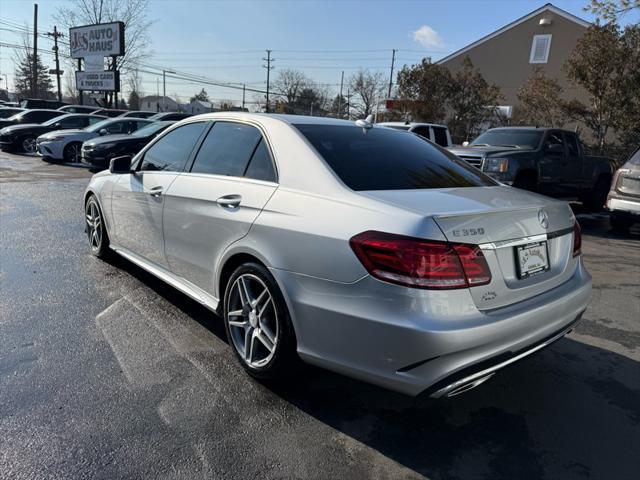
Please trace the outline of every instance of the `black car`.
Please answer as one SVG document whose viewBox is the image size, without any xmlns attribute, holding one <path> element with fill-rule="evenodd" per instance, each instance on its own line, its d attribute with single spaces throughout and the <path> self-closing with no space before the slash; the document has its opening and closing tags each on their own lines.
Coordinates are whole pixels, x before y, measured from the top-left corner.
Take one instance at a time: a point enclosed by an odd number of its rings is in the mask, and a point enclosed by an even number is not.
<svg viewBox="0 0 640 480">
<path fill-rule="evenodd" d="M 159 134 L 175 122 L 173 121 L 164 121 L 162 122 L 154 122 L 130 134 L 124 135 L 112 135 L 104 137 L 98 137 L 84 142 L 82 146 L 82 160 L 95 166 L 107 168 L 111 159 L 117 157 L 127 155 L 133 156 Z"/>
<path fill-rule="evenodd" d="M 36 138 L 42 134 L 57 130 L 76 129 L 81 129 L 103 120 L 105 118 L 100 116 L 85 114 L 67 114 L 58 111 L 59 115 L 41 124 L 32 123 L 12 125 L 0 130 L 0 149 L 5 150 L 16 150 L 31 153 L 35 152 L 36 142 Z"/>
<path fill-rule="evenodd" d="M 88 114 L 93 113 L 100 109 L 99 107 L 90 106 L 84 105 L 67 105 L 56 109 L 65 113 L 86 113 Z"/>
<path fill-rule="evenodd" d="M 5 119 L 13 116 L 24 111 L 24 109 L 17 107 L 6 107 L 2 106 L 4 107 L 0 107 L 0 119 Z"/>
<path fill-rule="evenodd" d="M 191 114 L 175 112 L 161 112 L 149 117 L 150 120 L 157 121 L 176 121 L 184 119 L 192 116 Z"/>
<path fill-rule="evenodd" d="M 24 124 L 41 124 L 51 119 L 62 115 L 60 111 L 45 109 L 33 109 L 29 110 L 25 110 L 5 119 L 0 120 L 0 129 L 13 125 Z"/>
<path fill-rule="evenodd" d="M 27 109 L 57 109 L 66 105 L 68 105 L 67 103 L 54 100 L 36 99 L 21 99 L 20 102 L 20 107 Z"/>
</svg>

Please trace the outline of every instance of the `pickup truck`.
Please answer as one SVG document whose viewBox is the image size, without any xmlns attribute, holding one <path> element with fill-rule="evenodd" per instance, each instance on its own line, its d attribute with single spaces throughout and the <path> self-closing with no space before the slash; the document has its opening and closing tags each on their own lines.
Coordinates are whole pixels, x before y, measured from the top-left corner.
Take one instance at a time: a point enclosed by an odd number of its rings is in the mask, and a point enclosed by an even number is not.
<svg viewBox="0 0 640 480">
<path fill-rule="evenodd" d="M 475 167 L 502 183 L 527 190 L 558 198 L 579 199 L 588 210 L 599 210 L 605 203 L 613 175 L 613 163 L 609 158 L 585 155 L 583 146 L 575 132 L 560 129 L 529 127 L 502 127 L 487 130 L 471 143 L 461 147 L 450 147 L 448 150 Z"/>
</svg>

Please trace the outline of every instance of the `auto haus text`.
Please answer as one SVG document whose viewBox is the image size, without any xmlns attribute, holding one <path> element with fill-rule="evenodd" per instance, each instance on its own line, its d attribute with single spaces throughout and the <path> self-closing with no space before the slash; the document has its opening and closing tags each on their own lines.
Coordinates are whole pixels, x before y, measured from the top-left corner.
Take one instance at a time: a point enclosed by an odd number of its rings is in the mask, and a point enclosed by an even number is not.
<svg viewBox="0 0 640 480">
<path fill-rule="evenodd" d="M 117 45 L 119 32 L 112 28 L 97 28 L 81 32 L 73 32 L 70 42 L 72 53 L 81 51 L 87 54 L 100 54 L 106 52 L 110 52 L 114 51 L 114 43 L 117 48 Z"/>
</svg>

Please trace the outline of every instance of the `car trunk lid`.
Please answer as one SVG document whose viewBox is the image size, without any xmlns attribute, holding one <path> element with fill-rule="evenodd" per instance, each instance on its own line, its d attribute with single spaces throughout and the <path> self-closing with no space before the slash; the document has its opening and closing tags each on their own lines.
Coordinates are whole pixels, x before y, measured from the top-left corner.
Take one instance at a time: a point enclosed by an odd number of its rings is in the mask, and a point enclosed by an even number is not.
<svg viewBox="0 0 640 480">
<path fill-rule="evenodd" d="M 567 281 L 573 273 L 576 262 L 572 254 L 574 217 L 568 204 L 538 195 L 504 186 L 441 189 L 362 192 L 368 196 L 393 204 L 433 218 L 449 242 L 480 245 L 492 273 L 492 279 L 489 284 L 469 288 L 476 306 L 482 310 L 503 307 L 549 290 Z M 548 269 L 520 274 L 520 256 L 525 260 L 524 270 L 535 265 L 534 258 L 538 253 L 547 257 Z"/>
</svg>

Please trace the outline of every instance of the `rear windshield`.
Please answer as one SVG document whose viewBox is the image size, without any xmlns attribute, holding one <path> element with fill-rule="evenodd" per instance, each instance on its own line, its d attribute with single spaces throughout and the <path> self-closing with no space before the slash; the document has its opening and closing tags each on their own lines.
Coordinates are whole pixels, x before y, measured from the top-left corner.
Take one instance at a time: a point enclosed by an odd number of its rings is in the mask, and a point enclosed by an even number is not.
<svg viewBox="0 0 640 480">
<path fill-rule="evenodd" d="M 295 126 L 319 153 L 342 181 L 350 188 L 357 191 L 370 190 L 390 190 L 490 186 L 498 184 L 490 178 L 443 149 L 428 142 L 415 135 L 386 128 L 374 128 L 366 129 L 355 126 L 320 125 L 312 124 L 295 124 Z"/>
</svg>

